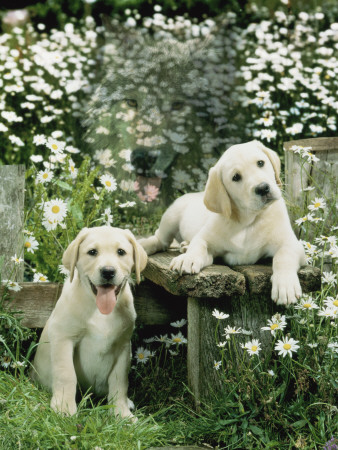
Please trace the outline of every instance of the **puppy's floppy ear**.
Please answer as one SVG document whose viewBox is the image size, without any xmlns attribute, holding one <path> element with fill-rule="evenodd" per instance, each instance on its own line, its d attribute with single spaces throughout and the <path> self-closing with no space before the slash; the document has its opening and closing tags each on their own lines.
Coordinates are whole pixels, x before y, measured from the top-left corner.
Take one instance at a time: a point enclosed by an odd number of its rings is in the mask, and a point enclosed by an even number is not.
<svg viewBox="0 0 338 450">
<path fill-rule="evenodd" d="M 130 241 L 133 247 L 134 253 L 134 267 L 136 276 L 136 280 L 139 285 L 140 281 L 140 275 L 141 273 L 145 268 L 147 264 L 147 260 L 148 260 L 147 254 L 141 245 L 136 241 L 135 237 L 131 232 L 130 230 L 125 230 L 126 233 L 129 241 Z"/>
<path fill-rule="evenodd" d="M 204 204 L 210 211 L 221 214 L 228 218 L 232 215 L 231 201 L 227 191 L 221 178 L 220 168 L 216 166 L 210 169 L 206 186 L 204 194 Z"/>
<path fill-rule="evenodd" d="M 70 271 L 70 281 L 72 282 L 73 280 L 75 267 L 78 259 L 79 251 L 79 247 L 81 243 L 85 238 L 88 232 L 88 228 L 83 228 L 79 233 L 75 239 L 70 243 L 63 255 L 62 261 L 65 268 Z"/>
<path fill-rule="evenodd" d="M 281 164 L 280 159 L 277 153 L 277 152 L 274 151 L 268 148 L 258 141 L 256 141 L 258 144 L 260 149 L 266 154 L 270 161 L 274 170 L 275 174 L 276 181 L 279 186 L 282 186 L 282 183 L 280 179 Z"/>
</svg>

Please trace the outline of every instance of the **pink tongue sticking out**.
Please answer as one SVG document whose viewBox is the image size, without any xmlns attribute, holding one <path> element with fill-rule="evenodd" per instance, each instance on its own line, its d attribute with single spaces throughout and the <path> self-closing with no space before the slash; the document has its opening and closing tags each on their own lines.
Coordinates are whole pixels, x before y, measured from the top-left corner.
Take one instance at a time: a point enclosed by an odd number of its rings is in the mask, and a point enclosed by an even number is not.
<svg viewBox="0 0 338 450">
<path fill-rule="evenodd" d="M 116 294 L 115 292 L 117 287 L 112 285 L 108 287 L 98 286 L 96 286 L 97 292 L 96 299 L 96 303 L 99 310 L 102 314 L 110 314 L 113 310 L 116 304 Z"/>
</svg>

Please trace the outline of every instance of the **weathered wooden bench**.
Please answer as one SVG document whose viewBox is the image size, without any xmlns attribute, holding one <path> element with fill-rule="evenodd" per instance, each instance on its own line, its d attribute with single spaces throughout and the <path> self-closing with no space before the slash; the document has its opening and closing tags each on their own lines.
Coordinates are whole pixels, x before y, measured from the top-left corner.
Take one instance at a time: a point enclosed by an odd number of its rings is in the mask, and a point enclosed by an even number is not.
<svg viewBox="0 0 338 450">
<path fill-rule="evenodd" d="M 231 316 L 224 324 L 242 328 L 252 333 L 252 337 L 257 338 L 266 346 L 270 341 L 270 333 L 262 332 L 261 328 L 275 312 L 285 313 L 285 308 L 275 306 L 270 297 L 271 286 L 270 279 L 272 273 L 271 264 L 238 266 L 232 268 L 222 265 L 213 265 L 206 268 L 196 275 L 180 275 L 168 269 L 171 259 L 178 254 L 177 250 L 171 250 L 165 253 L 160 253 L 149 257 L 148 265 L 143 273 L 145 280 L 135 288 L 134 298 L 139 324 L 148 325 L 166 325 L 178 319 L 187 318 L 188 324 L 188 383 L 198 405 L 202 399 L 207 400 L 213 391 L 217 391 L 220 381 L 218 374 L 214 369 L 214 361 L 219 359 L 219 350 L 216 345 L 215 334 L 217 321 L 211 313 L 215 308 Z M 23 282 L 21 291 L 13 293 L 13 300 L 7 305 L 12 309 L 24 312 L 23 325 L 33 328 L 43 328 L 61 293 L 62 285 L 54 283 L 35 283 Z M 298 273 L 304 293 L 320 289 L 320 269 L 305 265 Z M 217 338 L 221 340 L 226 339 L 221 335 L 222 327 Z"/>
<path fill-rule="evenodd" d="M 260 330 L 277 310 L 285 315 L 285 307 L 277 306 L 271 299 L 271 282 L 272 268 L 270 263 L 230 267 L 223 265 L 213 265 L 206 268 L 196 275 L 181 275 L 168 269 L 171 259 L 179 253 L 175 250 L 151 256 L 143 273 L 145 278 L 153 283 L 154 287 L 162 286 L 163 297 L 166 291 L 171 294 L 171 299 L 173 303 L 178 296 L 186 301 L 187 309 L 188 333 L 188 382 L 197 406 L 201 400 L 207 400 L 212 393 L 216 393 L 221 384 L 220 377 L 214 367 L 214 362 L 220 359 L 219 349 L 216 344 L 226 339 L 222 334 L 222 327 L 218 329 L 218 336 L 215 336 L 217 320 L 211 313 L 216 309 L 230 315 L 224 325 L 239 327 L 251 333 L 253 338 L 258 338 L 262 343 L 263 347 L 271 341 L 271 334 Z M 309 266 L 303 266 L 298 273 L 303 292 L 311 292 L 319 289 L 321 282 L 320 269 Z"/>
</svg>

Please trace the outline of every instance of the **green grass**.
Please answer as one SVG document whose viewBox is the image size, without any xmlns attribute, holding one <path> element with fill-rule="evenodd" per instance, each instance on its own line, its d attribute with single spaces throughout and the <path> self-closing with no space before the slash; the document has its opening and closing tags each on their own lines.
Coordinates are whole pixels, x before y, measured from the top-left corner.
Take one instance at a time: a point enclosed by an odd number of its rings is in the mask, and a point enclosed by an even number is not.
<svg viewBox="0 0 338 450">
<path fill-rule="evenodd" d="M 138 413 L 139 419 L 137 423 L 133 424 L 125 420 L 117 420 L 110 414 L 109 407 L 102 403 L 94 407 L 88 396 L 82 400 L 79 406 L 78 415 L 71 417 L 66 417 L 53 412 L 49 407 L 49 394 L 37 388 L 26 377 L 14 378 L 12 375 L 0 372 L 0 448 L 9 450 L 18 448 L 27 449 L 93 449 L 97 447 L 115 449 L 144 449 L 150 446 L 162 445 L 163 439 L 163 426 L 156 423 L 152 416 Z"/>
</svg>

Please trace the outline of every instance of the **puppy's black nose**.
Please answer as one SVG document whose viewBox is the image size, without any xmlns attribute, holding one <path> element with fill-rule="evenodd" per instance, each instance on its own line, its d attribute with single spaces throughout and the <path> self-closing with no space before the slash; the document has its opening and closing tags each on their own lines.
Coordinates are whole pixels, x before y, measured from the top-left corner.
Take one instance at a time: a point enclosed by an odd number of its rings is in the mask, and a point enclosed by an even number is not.
<svg viewBox="0 0 338 450">
<path fill-rule="evenodd" d="M 112 279 L 113 278 L 114 278 L 116 272 L 114 268 L 111 266 L 105 266 L 101 268 L 101 275 L 103 279 L 107 280 L 107 281 Z"/>
<path fill-rule="evenodd" d="M 270 191 L 270 187 L 269 184 L 265 183 L 260 183 L 262 184 L 257 185 L 255 189 L 255 193 L 258 195 L 263 196 L 267 195 Z"/>
</svg>

